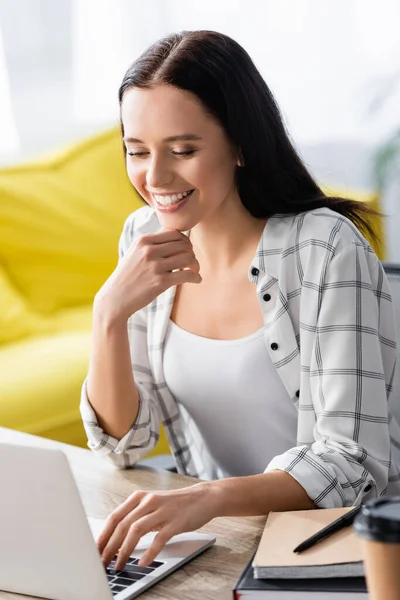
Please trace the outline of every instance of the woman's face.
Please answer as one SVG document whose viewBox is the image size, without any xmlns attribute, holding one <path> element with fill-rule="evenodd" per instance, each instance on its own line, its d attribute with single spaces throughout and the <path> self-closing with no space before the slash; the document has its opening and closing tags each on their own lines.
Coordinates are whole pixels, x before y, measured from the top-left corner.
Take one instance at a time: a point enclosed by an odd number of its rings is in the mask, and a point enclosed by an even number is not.
<svg viewBox="0 0 400 600">
<path fill-rule="evenodd" d="M 198 99 L 192 94 L 169 85 L 158 85 L 151 89 L 128 89 L 124 95 L 121 110 L 126 150 L 127 169 L 130 181 L 148 204 L 154 208 L 163 228 L 184 231 L 191 229 L 198 223 L 216 215 L 229 203 L 239 201 L 234 182 L 238 157 L 220 125 L 206 112 Z"/>
</svg>

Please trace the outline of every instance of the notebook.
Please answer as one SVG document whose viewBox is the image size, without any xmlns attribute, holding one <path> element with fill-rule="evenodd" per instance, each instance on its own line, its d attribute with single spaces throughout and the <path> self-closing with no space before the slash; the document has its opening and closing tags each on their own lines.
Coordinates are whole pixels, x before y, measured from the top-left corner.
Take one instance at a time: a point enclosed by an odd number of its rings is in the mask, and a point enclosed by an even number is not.
<svg viewBox="0 0 400 600">
<path fill-rule="evenodd" d="M 295 578 L 360 577 L 364 576 L 364 570 L 361 541 L 353 531 L 353 527 L 349 526 L 331 535 L 307 550 L 299 554 L 292 552 L 296 546 L 350 510 L 351 508 L 342 508 L 306 510 L 269 513 L 259 546 L 254 558 L 253 565 L 255 578 Z"/>
<path fill-rule="evenodd" d="M 369 598 L 364 577 L 303 579 L 254 579 L 252 564 L 254 557 L 252 557 L 233 590 L 233 600 L 365 600 Z"/>
</svg>

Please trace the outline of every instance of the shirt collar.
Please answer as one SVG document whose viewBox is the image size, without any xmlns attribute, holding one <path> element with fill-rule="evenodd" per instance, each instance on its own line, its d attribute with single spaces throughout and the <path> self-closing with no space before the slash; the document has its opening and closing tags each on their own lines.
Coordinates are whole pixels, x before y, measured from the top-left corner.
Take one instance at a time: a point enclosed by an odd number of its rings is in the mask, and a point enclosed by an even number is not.
<svg viewBox="0 0 400 600">
<path fill-rule="evenodd" d="M 249 280 L 256 285 L 259 280 L 267 275 L 272 277 L 278 279 L 280 261 L 286 238 L 295 219 L 296 215 L 280 215 L 280 214 L 269 218 L 261 235 L 257 249 L 249 268 L 248 273 Z"/>
</svg>

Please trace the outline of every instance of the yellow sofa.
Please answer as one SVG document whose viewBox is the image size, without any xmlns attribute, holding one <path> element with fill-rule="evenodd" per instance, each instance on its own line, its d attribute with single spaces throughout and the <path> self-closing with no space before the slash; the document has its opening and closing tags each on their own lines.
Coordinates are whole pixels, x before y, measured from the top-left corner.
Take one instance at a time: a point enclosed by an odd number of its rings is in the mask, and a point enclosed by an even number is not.
<svg viewBox="0 0 400 600">
<path fill-rule="evenodd" d="M 144 203 L 127 179 L 119 130 L 114 129 L 76 145 L 56 156 L 31 164 L 0 170 L 0 425 L 82 446 L 86 446 L 86 437 L 80 420 L 79 407 L 80 387 L 87 371 L 90 346 L 91 312 L 94 295 L 116 265 L 119 236 L 126 216 Z M 155 453 L 169 451 L 163 434 Z"/>
<path fill-rule="evenodd" d="M 114 129 L 76 145 L 56 156 L 31 164 L 0 170 L 0 425 L 82 446 L 86 446 L 86 437 L 80 420 L 79 407 L 80 387 L 87 371 L 90 346 L 91 312 L 94 295 L 114 268 L 117 261 L 117 246 L 123 223 L 128 214 L 142 205 L 142 201 L 129 182 L 125 170 L 120 131 Z M 152 455 L 169 451 L 163 432 L 158 445 Z M 383 248 L 377 248 L 379 254 L 383 258 Z M 376 203 L 378 199 L 364 197 Z"/>
</svg>

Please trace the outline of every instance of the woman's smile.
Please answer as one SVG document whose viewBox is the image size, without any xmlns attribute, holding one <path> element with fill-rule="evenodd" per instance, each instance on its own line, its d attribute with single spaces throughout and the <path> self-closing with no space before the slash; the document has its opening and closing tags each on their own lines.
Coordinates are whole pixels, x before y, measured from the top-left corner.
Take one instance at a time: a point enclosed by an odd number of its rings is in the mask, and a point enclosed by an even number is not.
<svg viewBox="0 0 400 600">
<path fill-rule="evenodd" d="M 172 212 L 179 209 L 185 204 L 187 199 L 192 195 L 195 190 L 193 189 L 184 192 L 178 192 L 174 194 L 156 194 L 152 193 L 151 195 L 153 199 L 156 206 L 156 209 L 162 212 Z"/>
</svg>

